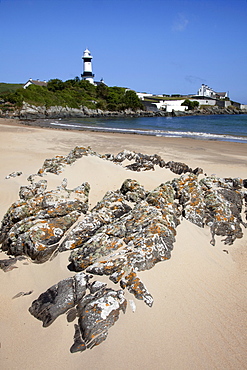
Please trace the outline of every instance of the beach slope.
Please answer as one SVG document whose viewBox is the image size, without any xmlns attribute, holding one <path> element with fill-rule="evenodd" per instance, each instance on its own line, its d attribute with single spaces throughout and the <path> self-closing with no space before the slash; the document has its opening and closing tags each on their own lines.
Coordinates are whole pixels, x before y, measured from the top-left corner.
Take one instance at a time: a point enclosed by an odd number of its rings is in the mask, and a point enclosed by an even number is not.
<svg viewBox="0 0 247 370">
<path fill-rule="evenodd" d="M 142 271 L 139 275 L 155 299 L 152 309 L 137 299 L 135 313 L 128 307 L 127 311 L 109 331 L 108 339 L 99 346 L 81 353 L 70 354 L 69 349 L 73 343 L 74 325 L 66 321 L 66 317 L 62 314 L 49 328 L 43 328 L 42 323 L 31 316 L 28 310 L 34 300 L 49 287 L 74 273 L 67 269 L 69 252 L 63 252 L 54 259 L 43 264 L 35 264 L 29 260 L 19 261 L 16 268 L 8 272 L 0 271 L 1 286 L 0 297 L 0 361 L 2 369 L 81 369 L 86 367 L 93 370 L 102 369 L 167 369 L 246 369 L 247 325 L 246 319 L 247 287 L 247 231 L 243 228 L 243 238 L 236 240 L 232 246 L 225 246 L 217 236 L 215 247 L 210 244 L 210 232 L 208 228 L 200 228 L 184 219 L 178 227 L 171 259 L 157 264 L 150 271 Z M 4 216 L 10 205 L 17 200 L 20 186 L 28 184 L 27 177 L 40 169 L 45 159 L 60 155 L 66 155 L 76 146 L 90 147 L 100 154 L 110 153 L 115 154 L 125 149 L 150 155 L 156 153 L 166 161 L 181 161 L 193 168 L 201 167 L 207 175 L 215 174 L 220 177 L 235 177 L 246 178 L 247 144 L 143 136 L 80 131 L 67 131 L 46 129 L 22 125 L 19 121 L 0 119 L 0 220 Z M 66 167 L 60 175 L 45 174 L 49 190 L 59 186 L 65 177 L 68 181 L 68 188 L 73 188 L 86 181 L 90 183 L 89 208 L 93 207 L 104 195 L 106 191 L 119 189 L 126 178 L 136 179 L 147 190 L 152 190 L 160 184 L 179 176 L 166 169 L 156 167 L 154 171 L 133 172 L 111 162 L 97 157 L 87 156 Z M 21 171 L 22 175 L 6 179 L 5 177 L 15 171 Z M 18 292 L 33 292 L 13 299 Z M 126 292 L 126 300 L 134 298 Z M 2 251 L 0 259 L 7 258 Z"/>
</svg>

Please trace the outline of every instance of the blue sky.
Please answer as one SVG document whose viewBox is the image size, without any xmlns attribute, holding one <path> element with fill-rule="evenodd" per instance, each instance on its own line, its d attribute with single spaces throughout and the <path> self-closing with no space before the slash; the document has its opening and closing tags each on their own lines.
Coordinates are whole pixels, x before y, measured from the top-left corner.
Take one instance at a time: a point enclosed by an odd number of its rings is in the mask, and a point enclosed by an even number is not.
<svg viewBox="0 0 247 370">
<path fill-rule="evenodd" d="M 173 94 L 178 93 L 183 94 L 196 93 L 202 83 L 207 84 L 217 91 L 229 91 L 231 99 L 247 104 L 247 0 L 110 0 L 0 0 L 0 82 L 25 82 L 30 78 L 44 80 L 55 78 L 66 80 L 82 74 L 82 62 L 81 57 L 85 48 L 89 48 L 93 56 L 93 69 L 96 81 L 102 78 L 110 86 L 122 86 L 144 92 Z"/>
</svg>

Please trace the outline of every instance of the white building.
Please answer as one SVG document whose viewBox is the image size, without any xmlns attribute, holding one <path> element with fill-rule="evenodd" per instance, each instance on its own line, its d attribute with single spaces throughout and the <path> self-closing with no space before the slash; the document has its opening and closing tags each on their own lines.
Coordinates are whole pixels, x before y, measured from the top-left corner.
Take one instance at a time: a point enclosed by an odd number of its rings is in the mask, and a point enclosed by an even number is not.
<svg viewBox="0 0 247 370">
<path fill-rule="evenodd" d="M 157 103 L 151 103 L 155 105 L 156 105 L 157 109 L 167 111 L 165 112 L 179 111 L 183 111 L 187 110 L 187 106 L 180 105 L 186 100 L 183 99 L 181 100 L 164 100 L 160 101 Z"/>
<path fill-rule="evenodd" d="M 25 84 L 23 87 L 25 90 L 28 86 L 32 85 L 41 86 L 47 86 L 47 82 L 46 81 L 34 80 L 30 78 Z"/>
<path fill-rule="evenodd" d="M 216 99 L 223 99 L 228 97 L 228 96 L 227 92 L 216 92 L 211 88 L 208 86 L 204 84 L 201 84 L 203 85 L 199 88 L 198 93 L 199 96 L 208 97 Z"/>
<path fill-rule="evenodd" d="M 204 106 L 202 105 L 215 106 L 216 104 L 216 99 L 214 98 L 209 97 L 205 96 L 195 96 L 191 98 L 188 100 L 193 101 L 198 101 L 199 103 L 199 107 Z"/>
<path fill-rule="evenodd" d="M 144 100 L 145 97 L 152 97 L 153 95 L 154 94 L 146 93 L 136 92 L 136 94 L 140 100 Z"/>
<path fill-rule="evenodd" d="M 86 49 L 83 54 L 83 58 L 82 56 L 83 62 L 83 74 L 81 74 L 82 79 L 85 80 L 89 81 L 90 83 L 94 84 L 94 75 L 92 72 L 92 58 L 93 58 L 89 50 L 87 49 Z"/>
</svg>

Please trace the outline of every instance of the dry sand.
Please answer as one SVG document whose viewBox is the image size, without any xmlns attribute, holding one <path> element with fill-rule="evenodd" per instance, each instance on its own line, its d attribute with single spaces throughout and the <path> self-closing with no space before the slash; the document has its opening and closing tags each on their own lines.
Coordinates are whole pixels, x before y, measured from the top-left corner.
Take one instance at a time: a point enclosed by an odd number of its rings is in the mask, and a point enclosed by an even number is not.
<svg viewBox="0 0 247 370">
<path fill-rule="evenodd" d="M 1 287 L 0 298 L 0 369 L 7 369 L 111 369 L 206 369 L 246 369 L 247 328 L 246 321 L 247 286 L 246 261 L 247 233 L 231 247 L 227 247 L 217 239 L 215 248 L 210 245 L 209 229 L 201 229 L 184 220 L 177 229 L 176 243 L 170 260 L 157 264 L 152 270 L 138 273 L 154 298 L 154 306 L 150 309 L 142 301 L 136 301 L 137 310 L 133 314 L 130 308 L 109 331 L 108 339 L 99 346 L 82 353 L 70 354 L 69 349 L 73 340 L 73 323 L 67 323 L 65 315 L 61 316 L 48 328 L 43 328 L 41 323 L 29 314 L 28 309 L 34 299 L 54 283 L 73 274 L 67 268 L 68 253 L 63 253 L 52 261 L 41 265 L 19 262 L 19 267 L 7 273 L 0 270 Z M 203 168 L 205 173 L 219 176 L 247 178 L 246 164 L 247 154 L 247 144 L 180 139 L 117 134 L 52 130 L 23 126 L 16 121 L 0 119 L 0 220 L 12 202 L 18 199 L 19 186 L 27 183 L 27 176 L 38 171 L 45 159 L 60 154 L 66 155 L 74 146 L 89 146 L 99 153 L 117 153 L 125 148 L 148 154 L 158 153 L 166 161 L 171 160 L 182 161 L 194 168 L 198 166 Z M 103 196 L 106 191 L 119 188 L 126 178 L 135 178 L 149 190 L 176 176 L 166 169 L 136 173 L 94 157 L 83 157 L 58 176 L 50 174 L 46 176 L 50 189 L 58 185 L 64 177 L 68 177 L 68 187 L 74 187 L 86 180 L 91 184 L 90 201 L 92 206 Z M 22 176 L 6 180 L 5 176 L 14 171 L 23 171 Z M 34 289 L 33 294 L 12 300 L 13 296 L 22 291 L 26 292 Z M 1 252 L 0 258 L 7 258 Z M 126 298 L 133 299 L 130 295 L 126 294 Z"/>
</svg>

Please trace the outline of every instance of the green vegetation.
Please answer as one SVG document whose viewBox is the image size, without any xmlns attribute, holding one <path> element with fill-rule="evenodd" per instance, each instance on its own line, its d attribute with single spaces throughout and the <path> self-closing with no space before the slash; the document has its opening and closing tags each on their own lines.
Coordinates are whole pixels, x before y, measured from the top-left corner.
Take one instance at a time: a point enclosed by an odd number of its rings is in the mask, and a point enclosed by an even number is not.
<svg viewBox="0 0 247 370">
<path fill-rule="evenodd" d="M 193 109 L 198 108 L 199 104 L 199 102 L 197 101 L 192 101 L 188 99 L 184 99 L 186 100 L 180 105 L 187 106 L 188 108 L 188 110 L 195 110 Z"/>
<path fill-rule="evenodd" d="M 150 96 L 144 97 L 144 101 L 146 101 L 151 102 L 149 103 L 156 102 L 154 103 L 164 100 L 182 100 L 185 98 L 182 96 L 180 94 L 178 98 L 176 94 L 175 96 L 165 95 L 164 94 L 161 96 L 155 96 L 155 95 L 148 97 Z"/>
<path fill-rule="evenodd" d="M 0 83 L 0 93 L 1 95 L 8 94 L 14 92 L 18 89 L 23 87 L 25 85 L 23 84 L 16 84 L 4 83 Z"/>
<path fill-rule="evenodd" d="M 80 108 L 82 105 L 92 109 L 98 108 L 104 110 L 119 111 L 124 110 L 129 108 L 133 110 L 144 109 L 140 100 L 134 91 L 119 87 L 109 87 L 102 83 L 96 86 L 93 85 L 89 82 L 75 77 L 75 79 L 64 81 L 57 79 L 49 80 L 46 87 L 42 86 L 31 85 L 25 89 L 19 87 L 16 89 L 2 94 L 0 91 L 0 99 L 2 103 L 1 109 L 4 108 L 3 105 L 11 105 L 17 107 L 21 107 L 24 102 L 38 106 L 46 106 L 47 108 L 53 106 L 67 106 L 73 108 Z"/>
</svg>

